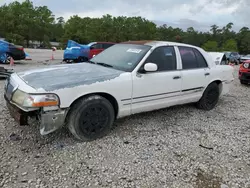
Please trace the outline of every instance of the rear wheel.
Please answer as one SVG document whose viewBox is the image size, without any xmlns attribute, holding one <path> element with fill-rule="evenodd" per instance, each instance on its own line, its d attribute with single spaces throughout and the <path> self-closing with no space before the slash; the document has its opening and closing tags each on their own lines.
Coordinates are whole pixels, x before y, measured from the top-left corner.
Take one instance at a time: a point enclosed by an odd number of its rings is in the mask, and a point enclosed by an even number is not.
<svg viewBox="0 0 250 188">
<path fill-rule="evenodd" d="M 207 110 L 207 111 L 211 110 L 215 107 L 218 102 L 220 94 L 219 87 L 217 83 L 214 82 L 209 85 L 208 86 L 204 92 L 202 97 L 197 104 L 197 107 L 200 109 Z"/>
<path fill-rule="evenodd" d="M 111 103 L 105 98 L 98 95 L 93 95 L 95 96 L 90 96 L 82 99 L 73 105 L 69 113 L 68 120 L 67 124 L 70 131 L 74 136 L 77 139 L 81 141 L 91 141 L 105 136 L 110 130 L 113 124 L 115 118 L 115 114 L 114 109 Z"/>
<path fill-rule="evenodd" d="M 78 62 L 83 62 L 88 61 L 88 58 L 84 57 L 79 57 L 78 60 Z"/>
</svg>

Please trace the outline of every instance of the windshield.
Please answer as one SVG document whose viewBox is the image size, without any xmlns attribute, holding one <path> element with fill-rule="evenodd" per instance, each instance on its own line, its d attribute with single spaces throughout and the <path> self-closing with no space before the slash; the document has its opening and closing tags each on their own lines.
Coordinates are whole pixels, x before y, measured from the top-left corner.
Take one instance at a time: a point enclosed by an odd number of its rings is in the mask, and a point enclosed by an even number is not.
<svg viewBox="0 0 250 188">
<path fill-rule="evenodd" d="M 95 63 L 108 65 L 113 68 L 124 71 L 129 72 L 133 71 L 133 70 L 144 56 L 151 48 L 151 46 L 144 45 L 128 44 L 117 44 L 108 48 L 102 52 L 92 58 L 91 61 Z"/>
</svg>

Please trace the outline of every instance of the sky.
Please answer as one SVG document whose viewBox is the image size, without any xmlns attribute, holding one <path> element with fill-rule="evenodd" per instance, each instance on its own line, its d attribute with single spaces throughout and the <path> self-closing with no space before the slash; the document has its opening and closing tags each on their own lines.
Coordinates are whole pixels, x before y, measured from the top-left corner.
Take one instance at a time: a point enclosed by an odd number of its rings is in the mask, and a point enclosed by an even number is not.
<svg viewBox="0 0 250 188">
<path fill-rule="evenodd" d="M 250 6 L 250 0 L 33 0 L 34 6 L 47 6 L 53 12 L 56 17 L 63 16 L 67 21 L 72 15 L 76 15 L 83 17 L 100 17 L 105 14 L 109 14 L 113 16 L 140 16 L 155 22 L 158 25 L 166 24 L 170 26 L 184 28 L 193 27 L 197 30 L 204 31 L 208 31 L 211 25 L 215 24 L 221 27 L 225 26 L 228 22 L 234 22 L 233 30 L 237 31 L 244 26 L 250 27 L 250 20 L 248 14 Z M 11 2 L 13 0 L 0 0 L 0 5 Z"/>
</svg>

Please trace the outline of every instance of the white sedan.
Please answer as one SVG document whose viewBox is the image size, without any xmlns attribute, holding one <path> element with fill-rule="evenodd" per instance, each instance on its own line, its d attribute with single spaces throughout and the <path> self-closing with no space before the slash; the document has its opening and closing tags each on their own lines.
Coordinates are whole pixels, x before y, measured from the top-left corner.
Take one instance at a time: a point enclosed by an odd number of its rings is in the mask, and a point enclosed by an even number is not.
<svg viewBox="0 0 250 188">
<path fill-rule="evenodd" d="M 46 135 L 60 128 L 65 125 L 76 138 L 82 141 L 89 141 L 102 137 L 107 134 L 116 119 L 138 113 L 155 110 L 171 106 L 189 103 L 196 103 L 197 107 L 204 110 L 212 110 L 216 105 L 220 96 L 228 92 L 230 84 L 233 80 L 233 68 L 230 66 L 216 66 L 210 55 L 202 49 L 198 47 L 180 43 L 167 42 L 161 41 L 131 41 L 117 44 L 109 48 L 97 55 L 87 62 L 77 64 L 63 65 L 56 65 L 45 68 L 16 73 L 13 73 L 6 82 L 5 91 L 4 95 L 11 114 L 21 125 L 28 125 L 30 118 L 36 118 L 40 125 L 40 131 L 41 135 Z"/>
</svg>

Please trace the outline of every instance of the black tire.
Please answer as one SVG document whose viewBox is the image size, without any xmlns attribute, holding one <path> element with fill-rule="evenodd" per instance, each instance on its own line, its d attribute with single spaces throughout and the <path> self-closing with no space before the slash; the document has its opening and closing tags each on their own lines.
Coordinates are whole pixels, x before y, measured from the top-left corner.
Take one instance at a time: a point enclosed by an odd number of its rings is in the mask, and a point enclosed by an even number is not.
<svg viewBox="0 0 250 188">
<path fill-rule="evenodd" d="M 114 109 L 111 103 L 105 98 L 98 95 L 93 95 L 79 100 L 78 102 L 73 105 L 69 113 L 67 120 L 68 127 L 70 131 L 78 141 L 91 141 L 105 136 L 110 130 L 113 124 L 115 118 L 115 114 Z"/>
<path fill-rule="evenodd" d="M 88 61 L 88 58 L 84 57 L 79 57 L 78 60 L 79 64 L 80 63 L 87 61 Z"/>
<path fill-rule="evenodd" d="M 246 85 L 248 83 L 242 80 L 240 80 L 240 82 L 242 85 Z"/>
<path fill-rule="evenodd" d="M 71 64 L 72 62 L 72 60 L 66 60 L 66 62 L 65 60 L 66 64 Z"/>
<path fill-rule="evenodd" d="M 214 82 L 210 84 L 209 84 L 207 88 L 205 90 L 202 97 L 197 104 L 197 108 L 202 109 L 207 111 L 211 110 L 215 107 L 218 102 L 220 94 L 220 90 L 218 84 Z"/>
</svg>

